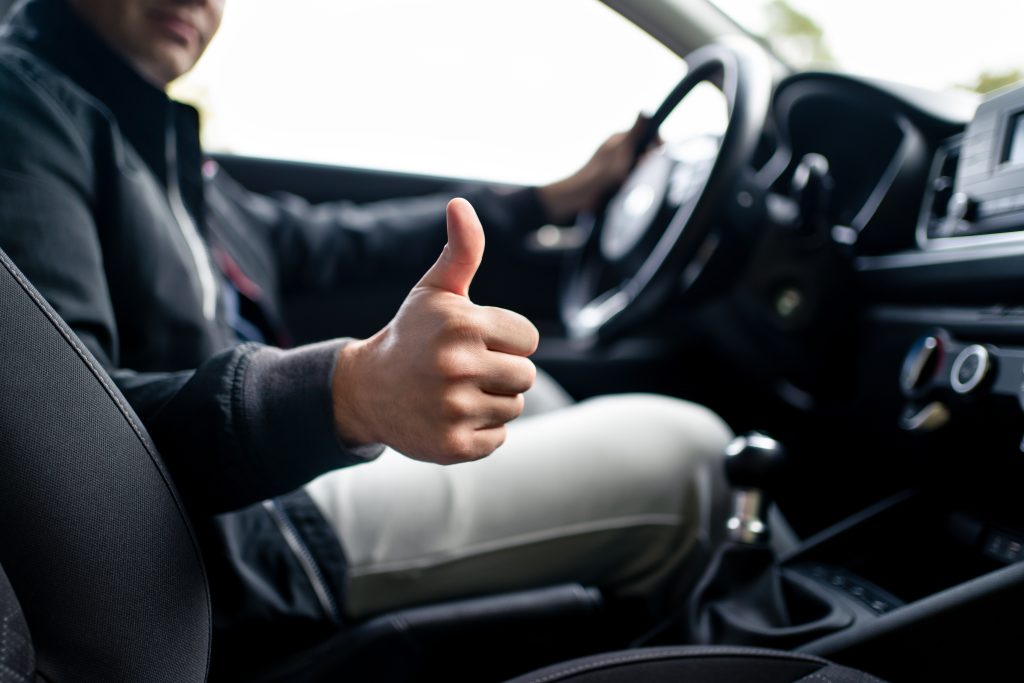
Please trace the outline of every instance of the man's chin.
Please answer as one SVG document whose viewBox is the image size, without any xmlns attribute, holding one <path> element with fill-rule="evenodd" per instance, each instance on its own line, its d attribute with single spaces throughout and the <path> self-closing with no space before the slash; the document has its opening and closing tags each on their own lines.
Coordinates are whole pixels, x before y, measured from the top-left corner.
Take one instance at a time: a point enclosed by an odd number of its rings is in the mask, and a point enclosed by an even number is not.
<svg viewBox="0 0 1024 683">
<path fill-rule="evenodd" d="M 143 77 L 161 89 L 166 87 L 169 83 L 185 74 L 191 69 L 195 62 L 191 55 L 181 54 L 185 51 L 179 49 L 174 50 L 168 50 L 138 65 L 138 69 Z"/>
</svg>

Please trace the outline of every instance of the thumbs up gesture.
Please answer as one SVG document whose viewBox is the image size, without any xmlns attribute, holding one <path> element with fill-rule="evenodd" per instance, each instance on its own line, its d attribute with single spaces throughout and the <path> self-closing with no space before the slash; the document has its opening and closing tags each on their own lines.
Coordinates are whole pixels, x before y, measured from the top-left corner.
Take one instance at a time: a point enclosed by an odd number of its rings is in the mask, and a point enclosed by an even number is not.
<svg viewBox="0 0 1024 683">
<path fill-rule="evenodd" d="M 473 460 L 487 456 L 506 440 L 506 423 L 522 413 L 524 392 L 532 386 L 537 371 L 528 357 L 537 349 L 538 330 L 523 316 L 503 309 L 473 305 L 467 294 L 484 252 L 484 230 L 471 205 L 463 199 L 454 199 L 447 206 L 448 242 L 437 261 L 411 291 L 392 320 L 373 337 L 348 344 L 340 352 L 332 380 L 335 426 L 344 440 L 355 443 L 383 443 L 415 459 L 444 464 Z"/>
</svg>

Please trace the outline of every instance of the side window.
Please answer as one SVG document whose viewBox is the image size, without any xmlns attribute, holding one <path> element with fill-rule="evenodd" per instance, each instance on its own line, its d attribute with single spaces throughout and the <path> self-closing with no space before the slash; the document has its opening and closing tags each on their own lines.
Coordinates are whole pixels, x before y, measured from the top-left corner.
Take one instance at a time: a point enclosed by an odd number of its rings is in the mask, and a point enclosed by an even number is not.
<svg viewBox="0 0 1024 683">
<path fill-rule="evenodd" d="M 196 69 L 173 86 L 175 96 L 198 104 L 204 116 L 204 142 L 211 151 L 519 183 L 547 183 L 576 169 L 610 133 L 630 127 L 638 110 L 652 111 L 686 70 L 682 60 L 598 0 L 289 0 L 248 0 L 228 4 L 221 31 Z"/>
</svg>

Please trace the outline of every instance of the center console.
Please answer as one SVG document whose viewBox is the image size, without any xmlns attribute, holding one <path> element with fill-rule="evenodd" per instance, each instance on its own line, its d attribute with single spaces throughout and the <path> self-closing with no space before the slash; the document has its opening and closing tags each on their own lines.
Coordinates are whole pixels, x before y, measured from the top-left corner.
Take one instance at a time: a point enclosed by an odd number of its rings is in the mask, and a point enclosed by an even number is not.
<svg viewBox="0 0 1024 683">
<path fill-rule="evenodd" d="M 758 570 L 777 578 L 739 581 L 743 595 L 729 607 L 755 627 L 717 631 L 735 644 L 791 647 L 869 671 L 888 680 L 990 680 L 1016 662 L 1024 597 L 1024 276 L 1024 87 L 1004 91 L 986 100 L 963 132 L 937 145 L 912 249 L 858 259 L 858 278 L 867 285 L 869 302 L 857 371 L 862 380 L 867 375 L 879 408 L 862 413 L 857 427 L 872 431 L 879 452 L 841 466 L 870 468 L 884 479 L 887 461 L 913 472 L 914 488 L 888 498 L 813 535 Z M 829 457 L 829 444 L 823 444 L 821 458 Z M 797 644 L 790 639 L 801 628 Z"/>
<path fill-rule="evenodd" d="M 847 616 L 827 633 L 816 633 L 794 648 L 871 672 L 889 681 L 940 680 L 944 681 L 991 680 L 1016 659 L 1020 607 L 1024 604 L 1024 563 L 1019 562 L 1024 538 L 984 519 L 950 510 L 946 505 L 916 492 L 890 498 L 809 540 L 777 561 L 781 575 L 810 586 L 828 607 L 804 618 L 821 619 L 825 614 Z"/>
<path fill-rule="evenodd" d="M 905 492 L 883 501 L 827 529 L 780 556 L 772 557 L 766 546 L 742 546 L 732 542 L 720 548 L 691 605 L 690 641 L 794 649 L 863 669 L 891 681 L 942 680 L 985 680 L 1015 658 L 1024 588 L 1024 534 L 994 519 L 954 509 L 947 502 L 922 491 Z M 715 591 L 715 583 L 732 587 L 727 591 Z M 992 653 L 986 661 L 977 661 L 978 653 Z"/>
</svg>

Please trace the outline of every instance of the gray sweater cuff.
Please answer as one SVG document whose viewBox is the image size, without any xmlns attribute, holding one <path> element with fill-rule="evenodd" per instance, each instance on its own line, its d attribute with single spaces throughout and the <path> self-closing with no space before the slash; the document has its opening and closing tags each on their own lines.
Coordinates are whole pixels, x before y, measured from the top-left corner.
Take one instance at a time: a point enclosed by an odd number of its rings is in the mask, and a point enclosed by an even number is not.
<svg viewBox="0 0 1024 683">
<path fill-rule="evenodd" d="M 245 357 L 240 386 L 235 385 L 237 405 L 240 409 L 252 452 L 257 455 L 269 481 L 295 488 L 330 470 L 371 460 L 382 452 L 383 446 L 375 444 L 357 446 L 343 443 L 339 438 L 334 425 L 331 379 L 340 349 L 352 340 L 334 340 L 289 350 L 258 346 Z"/>
</svg>

